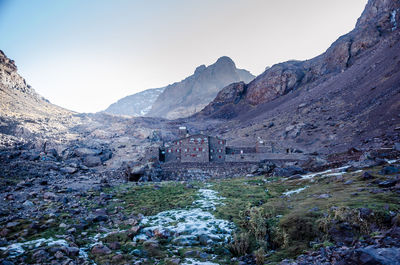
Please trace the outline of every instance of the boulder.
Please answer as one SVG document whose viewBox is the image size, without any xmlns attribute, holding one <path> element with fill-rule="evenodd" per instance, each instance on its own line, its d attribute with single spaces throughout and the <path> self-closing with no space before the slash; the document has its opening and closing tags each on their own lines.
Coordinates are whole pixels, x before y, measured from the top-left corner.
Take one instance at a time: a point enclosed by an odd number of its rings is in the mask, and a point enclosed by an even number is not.
<svg viewBox="0 0 400 265">
<path fill-rule="evenodd" d="M 398 167 L 394 166 L 385 166 L 381 171 L 382 174 L 386 175 L 395 174 L 399 173 L 400 169 Z"/>
<path fill-rule="evenodd" d="M 273 170 L 273 175 L 276 176 L 288 177 L 299 174 L 304 174 L 306 173 L 302 168 L 294 166 L 289 166 L 291 167 L 282 168 L 278 167 Z"/>
<path fill-rule="evenodd" d="M 97 149 L 81 148 L 77 148 L 76 150 L 75 148 L 74 154 L 79 157 L 92 156 L 96 156 L 100 154 L 101 152 L 102 151 Z"/>
<path fill-rule="evenodd" d="M 393 149 L 400 152 L 400 143 L 395 143 L 393 147 Z"/>
<path fill-rule="evenodd" d="M 364 172 L 359 178 L 359 179 L 364 181 L 374 179 L 374 175 L 373 177 L 369 172 Z"/>
<path fill-rule="evenodd" d="M 105 245 L 97 244 L 98 245 L 94 245 L 91 250 L 91 254 L 97 256 L 99 256 L 111 254 L 112 251 L 106 246 Z"/>
<path fill-rule="evenodd" d="M 349 264 L 355 264 L 376 265 L 400 265 L 400 248 L 375 248 L 372 246 L 368 246 L 368 247 L 356 249 L 351 253 L 348 260 Z"/>
<path fill-rule="evenodd" d="M 117 250 L 121 248 L 121 244 L 118 242 L 112 242 L 108 244 L 109 248 L 113 250 Z"/>
<path fill-rule="evenodd" d="M 88 156 L 84 158 L 83 162 L 85 166 L 89 167 L 93 167 L 100 166 L 102 163 L 101 158 L 97 156 Z"/>
</svg>

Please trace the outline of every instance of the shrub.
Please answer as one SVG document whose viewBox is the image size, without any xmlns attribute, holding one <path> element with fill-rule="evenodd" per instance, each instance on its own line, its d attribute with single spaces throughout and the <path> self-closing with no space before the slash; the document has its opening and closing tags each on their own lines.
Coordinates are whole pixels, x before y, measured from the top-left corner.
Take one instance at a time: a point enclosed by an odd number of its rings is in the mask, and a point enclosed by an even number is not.
<svg viewBox="0 0 400 265">
<path fill-rule="evenodd" d="M 229 243 L 228 248 L 233 255 L 238 256 L 242 256 L 246 254 L 247 254 L 248 251 L 250 246 L 250 237 L 248 233 L 243 233 L 237 234 L 236 232 L 233 237 L 233 241 Z"/>
<path fill-rule="evenodd" d="M 257 249 L 254 253 L 256 264 L 264 264 L 265 260 L 265 253 L 264 248 L 260 247 L 262 248 Z"/>
</svg>

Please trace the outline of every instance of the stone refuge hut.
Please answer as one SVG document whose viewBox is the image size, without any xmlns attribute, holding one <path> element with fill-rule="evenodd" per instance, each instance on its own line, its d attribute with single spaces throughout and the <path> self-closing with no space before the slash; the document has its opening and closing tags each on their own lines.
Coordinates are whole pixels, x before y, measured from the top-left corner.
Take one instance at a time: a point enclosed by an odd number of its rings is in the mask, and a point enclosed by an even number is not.
<svg viewBox="0 0 400 265">
<path fill-rule="evenodd" d="M 226 146 L 226 140 L 217 137 L 209 136 L 201 133 L 190 135 L 186 127 L 179 127 L 179 139 L 164 143 L 159 149 L 159 161 L 162 162 L 202 163 L 217 162 L 255 162 L 265 160 L 301 160 L 306 158 L 301 154 L 295 154 L 294 149 L 292 148 L 283 148 L 276 143 L 271 141 L 264 141 L 260 139 L 257 140 L 255 147 L 242 147 Z"/>
<path fill-rule="evenodd" d="M 159 155 L 159 160 L 163 162 L 197 162 L 201 163 L 214 162 L 225 162 L 226 146 L 226 141 L 217 137 L 208 136 L 203 134 L 193 134 L 195 135 L 183 134 L 181 131 L 187 129 L 184 127 L 180 127 L 180 137 L 181 136 L 186 135 L 183 137 L 178 139 L 171 142 L 166 143 L 160 148 Z"/>
</svg>

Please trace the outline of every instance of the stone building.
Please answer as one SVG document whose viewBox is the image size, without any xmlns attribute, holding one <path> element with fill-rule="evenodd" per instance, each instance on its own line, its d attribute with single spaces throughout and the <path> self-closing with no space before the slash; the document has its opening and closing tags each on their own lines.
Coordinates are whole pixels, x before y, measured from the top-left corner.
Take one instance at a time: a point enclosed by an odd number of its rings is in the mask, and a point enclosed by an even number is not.
<svg viewBox="0 0 400 265">
<path fill-rule="evenodd" d="M 191 135 L 175 140 L 171 142 L 165 143 L 163 147 L 160 147 L 160 161 L 167 162 L 198 162 L 202 163 L 213 162 L 224 162 L 226 154 L 226 141 L 222 139 L 215 137 L 208 136 L 203 134 L 194 134 L 196 135 Z"/>
</svg>

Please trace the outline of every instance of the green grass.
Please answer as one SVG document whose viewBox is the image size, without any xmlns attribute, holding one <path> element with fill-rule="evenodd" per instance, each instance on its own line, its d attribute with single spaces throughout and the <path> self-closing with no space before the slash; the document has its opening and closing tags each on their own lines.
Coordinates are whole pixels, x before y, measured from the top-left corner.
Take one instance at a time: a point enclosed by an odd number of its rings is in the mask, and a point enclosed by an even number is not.
<svg viewBox="0 0 400 265">
<path fill-rule="evenodd" d="M 144 184 L 140 186 L 135 186 L 126 184 L 112 190 L 116 193 L 115 198 L 122 202 L 111 202 L 109 207 L 111 208 L 123 205 L 126 214 L 142 214 L 146 216 L 153 215 L 166 210 L 187 208 L 193 204 L 197 197 L 197 191 L 200 184 L 196 184 L 198 187 L 187 187 L 184 184 L 175 182 L 166 182 L 158 184 Z"/>
<path fill-rule="evenodd" d="M 389 211 L 400 213 L 400 195 L 389 191 L 382 193 L 374 194 L 369 191 L 378 187 L 369 181 L 358 180 L 361 173 L 347 173 L 343 175 L 345 181 L 341 181 L 334 176 L 325 178 L 317 176 L 312 180 L 286 180 L 282 178 L 266 178 L 262 177 L 242 178 L 226 180 L 217 180 L 213 182 L 213 188 L 219 191 L 220 195 L 226 198 L 223 205 L 217 206 L 216 213 L 219 217 L 233 221 L 239 228 L 239 232 L 250 232 L 250 253 L 260 248 L 275 249 L 273 253 L 266 258 L 266 262 L 277 262 L 285 258 L 294 257 L 313 247 L 309 243 L 317 239 L 320 246 L 333 244 L 329 241 L 326 231 L 332 220 L 347 221 L 360 227 L 359 236 L 369 233 L 369 225 L 373 223 L 382 227 L 387 226 Z M 374 215 L 368 220 L 361 220 L 358 216 L 358 208 L 369 208 L 374 211 Z M 309 187 L 298 194 L 293 194 L 289 197 L 282 197 L 283 192 L 300 188 L 305 186 Z M 366 171 L 373 173 L 378 179 L 386 178 L 377 174 L 381 168 L 377 167 Z M 322 194 L 330 194 L 329 199 L 317 198 Z M 352 184 L 347 185 L 343 183 L 348 180 L 353 180 Z"/>
</svg>

